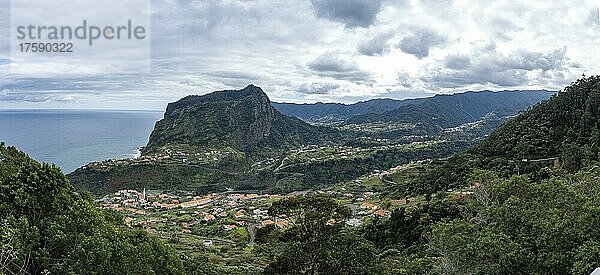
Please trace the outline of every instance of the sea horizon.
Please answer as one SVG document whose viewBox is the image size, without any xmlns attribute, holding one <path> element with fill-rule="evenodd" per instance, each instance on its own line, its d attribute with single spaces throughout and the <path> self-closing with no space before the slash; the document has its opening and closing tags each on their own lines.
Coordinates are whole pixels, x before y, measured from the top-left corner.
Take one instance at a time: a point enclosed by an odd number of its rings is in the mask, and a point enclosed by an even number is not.
<svg viewBox="0 0 600 275">
<path fill-rule="evenodd" d="M 139 148 L 145 145 L 156 121 L 162 118 L 162 111 L 154 110 L 81 109 L 0 109 L 0 142 L 4 142 L 8 146 L 14 146 L 22 150 L 33 158 L 41 162 L 56 164 L 66 173 L 71 172 L 87 163 L 109 159 L 133 158 L 139 155 Z"/>
</svg>

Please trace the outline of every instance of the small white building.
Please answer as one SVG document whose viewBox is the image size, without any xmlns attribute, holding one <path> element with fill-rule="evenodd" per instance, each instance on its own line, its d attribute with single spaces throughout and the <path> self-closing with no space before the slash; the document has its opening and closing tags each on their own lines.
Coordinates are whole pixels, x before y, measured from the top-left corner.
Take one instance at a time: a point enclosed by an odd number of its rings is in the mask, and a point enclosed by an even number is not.
<svg viewBox="0 0 600 275">
<path fill-rule="evenodd" d="M 362 225 L 363 223 L 360 219 L 356 218 L 352 218 L 346 221 L 346 223 L 347 226 L 353 227 Z"/>
</svg>

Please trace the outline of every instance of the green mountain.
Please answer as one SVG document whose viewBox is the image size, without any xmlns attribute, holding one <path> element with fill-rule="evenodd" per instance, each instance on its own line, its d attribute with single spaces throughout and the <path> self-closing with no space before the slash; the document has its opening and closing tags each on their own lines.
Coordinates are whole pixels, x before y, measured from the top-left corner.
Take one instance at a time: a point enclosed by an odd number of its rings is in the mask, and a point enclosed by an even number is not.
<svg viewBox="0 0 600 275">
<path fill-rule="evenodd" d="M 264 154 L 268 152 L 279 152 L 304 145 L 323 143 L 332 140 L 339 135 L 334 129 L 309 125 L 299 119 L 285 116 L 271 106 L 271 102 L 262 89 L 252 84 L 241 90 L 230 90 L 220 91 L 200 96 L 189 96 L 168 105 L 163 119 L 157 122 L 147 145 L 143 150 L 143 154 L 153 152 L 161 147 L 176 144 L 184 144 L 206 148 L 221 148 L 230 147 L 236 150 L 253 154 Z"/>
<path fill-rule="evenodd" d="M 511 116 L 541 101 L 549 98 L 554 92 L 542 90 L 543 91 L 509 91 L 493 92 L 489 91 L 473 92 L 469 92 L 451 95 L 437 95 L 433 97 L 417 101 L 398 108 L 380 113 L 373 113 L 354 116 L 346 121 L 347 124 L 357 124 L 378 122 L 391 123 L 408 123 L 416 125 L 423 132 L 429 134 L 434 134 L 439 132 L 445 128 L 454 127 L 479 120 L 488 114 L 493 113 L 500 117 Z"/>
<path fill-rule="evenodd" d="M 592 155 L 587 157 L 597 158 L 600 141 L 600 78 L 596 76 L 580 80 L 567 87 L 549 100 L 539 104 L 526 113 L 517 117 L 496 130 L 489 137 L 472 149 L 470 153 L 477 154 L 487 157 L 499 157 L 516 160 L 560 157 L 570 147 L 575 146 L 580 147 Z"/>
<path fill-rule="evenodd" d="M 359 102 L 353 104 L 331 103 L 321 103 L 321 102 L 310 104 L 278 103 L 272 103 L 273 107 L 285 115 L 299 118 L 310 123 L 331 122 L 341 122 L 358 115 L 374 113 L 382 113 L 386 111 L 393 110 L 403 106 L 411 105 L 420 103 L 426 100 L 424 97 L 417 99 L 398 100 L 390 99 L 375 99 Z"/>
<path fill-rule="evenodd" d="M 271 106 L 269 98 L 258 86 L 250 85 L 243 89 L 220 91 L 200 96 L 189 96 L 168 105 L 163 119 L 157 122 L 150 136 L 148 144 L 143 148 L 141 157 L 133 160 L 109 160 L 89 164 L 74 171 L 68 175 L 71 181 L 79 188 L 98 193 L 127 188 L 181 189 L 202 192 L 222 191 L 227 188 L 244 189 L 267 189 L 274 188 L 282 177 L 272 172 L 285 161 L 285 154 L 292 150 L 311 145 L 325 145 L 342 142 L 341 133 L 333 128 L 314 126 L 299 119 L 285 116 Z"/>
<path fill-rule="evenodd" d="M 416 204 L 403 206 L 392 213 L 390 218 L 377 221 L 368 226 L 364 236 L 375 243 L 381 251 L 395 251 L 386 261 L 387 268 L 414 274 L 590 274 L 600 266 L 600 222 L 598 218 L 600 206 L 600 103 L 600 77 L 595 76 L 577 80 L 550 99 L 539 104 L 499 127 L 480 143 L 448 159 L 441 159 L 427 165 L 417 166 L 411 171 L 405 170 L 390 176 L 399 190 L 393 197 L 415 198 L 419 195 L 424 195 L 425 200 Z"/>
<path fill-rule="evenodd" d="M 596 161 L 600 159 L 600 93 L 600 77 L 594 76 L 576 81 L 548 100 L 544 101 L 500 126 L 481 142 L 473 146 L 464 152 L 455 155 L 447 160 L 438 161 L 404 190 L 400 193 L 427 193 L 466 185 L 468 175 L 475 169 L 485 169 L 493 171 L 502 176 L 528 174 L 533 178 L 542 178 L 549 177 L 548 171 L 541 168 L 555 166 L 571 172 L 576 171 L 584 164 Z"/>
<path fill-rule="evenodd" d="M 437 118 L 440 127 L 451 127 L 476 120 L 492 111 L 497 111 L 499 115 L 512 115 L 540 101 L 547 99 L 556 92 L 541 90 L 529 90 L 525 91 L 501 91 L 497 92 L 483 91 L 471 92 L 449 95 L 437 95 L 432 97 L 402 100 L 386 99 L 374 99 L 352 104 L 330 103 L 299 104 L 289 103 L 271 103 L 275 108 L 285 115 L 296 117 L 311 123 L 340 123 L 346 121 L 350 123 L 360 123 L 382 121 L 401 121 L 413 123 L 426 123 Z"/>
</svg>

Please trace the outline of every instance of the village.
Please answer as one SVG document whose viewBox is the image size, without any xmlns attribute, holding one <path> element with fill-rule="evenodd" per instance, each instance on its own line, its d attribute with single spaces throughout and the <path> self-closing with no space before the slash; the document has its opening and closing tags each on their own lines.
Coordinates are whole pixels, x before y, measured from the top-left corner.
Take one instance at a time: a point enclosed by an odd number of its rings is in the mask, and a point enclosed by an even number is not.
<svg viewBox="0 0 600 275">
<path fill-rule="evenodd" d="M 187 146 L 176 146 L 176 148 L 163 147 L 157 152 L 150 153 L 152 154 L 139 155 L 133 158 L 121 159 L 111 159 L 103 161 L 92 162 L 82 167 L 84 169 L 90 168 L 100 170 L 109 168 L 113 166 L 142 165 L 146 164 L 165 165 L 203 165 L 220 161 L 224 159 L 235 158 L 241 158 L 240 153 L 232 150 L 205 150 Z"/>
<path fill-rule="evenodd" d="M 286 217 L 285 215 L 273 216 L 267 211 L 273 202 L 287 197 L 310 193 L 325 194 L 334 197 L 343 205 L 349 206 L 352 210 L 353 216 L 345 222 L 346 226 L 353 227 L 363 225 L 367 219 L 377 216 L 384 217 L 391 215 L 389 211 L 380 207 L 373 201 L 378 201 L 377 194 L 372 192 L 352 193 L 344 193 L 336 191 L 311 191 L 297 192 L 286 195 L 226 192 L 220 193 L 213 193 L 199 196 L 188 193 L 164 192 L 142 189 L 144 190 L 121 190 L 97 200 L 101 207 L 114 210 L 124 215 L 125 225 L 129 227 L 143 229 L 152 234 L 164 238 L 183 237 L 191 235 L 202 240 L 205 246 L 210 246 L 217 242 L 225 242 L 252 245 L 256 229 L 271 225 L 283 230 L 293 224 L 293 217 Z"/>
<path fill-rule="evenodd" d="M 390 141 L 386 139 L 372 139 L 364 137 L 372 142 L 382 143 L 382 145 L 368 148 L 364 147 L 343 146 L 335 145 L 308 145 L 289 150 L 287 154 L 281 158 L 275 158 L 271 157 L 256 161 L 250 165 L 251 169 L 262 169 L 271 167 L 273 169 L 278 170 L 283 167 L 297 163 L 317 162 L 340 159 L 347 159 L 362 158 L 381 150 L 400 149 L 408 150 L 430 146 L 446 142 L 446 140 L 428 140 L 426 137 L 416 136 L 405 137 L 411 141 L 400 144 L 386 144 Z M 87 165 L 82 166 L 82 169 L 105 170 L 112 167 L 138 165 L 174 165 L 199 167 L 208 165 L 209 166 L 225 161 L 243 161 L 245 159 L 244 154 L 231 148 L 227 149 L 209 149 L 186 145 L 171 145 L 160 148 L 155 152 L 138 155 L 136 157 L 124 159 L 112 159 L 88 163 Z"/>
</svg>

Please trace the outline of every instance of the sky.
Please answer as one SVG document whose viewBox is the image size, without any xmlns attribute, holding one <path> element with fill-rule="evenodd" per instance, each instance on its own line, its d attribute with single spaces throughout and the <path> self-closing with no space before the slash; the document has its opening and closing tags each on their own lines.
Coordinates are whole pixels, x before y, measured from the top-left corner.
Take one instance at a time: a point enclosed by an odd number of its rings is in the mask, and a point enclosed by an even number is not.
<svg viewBox="0 0 600 275">
<path fill-rule="evenodd" d="M 38 65 L 25 63 L 11 52 L 13 27 L 9 18 L 33 16 L 34 10 L 11 15 L 10 0 L 0 0 L 0 109 L 37 108 L 149 109 L 162 110 L 168 103 L 190 94 L 204 94 L 217 90 L 238 89 L 252 83 L 263 88 L 272 101 L 301 103 L 324 102 L 351 103 L 376 98 L 402 99 L 473 90 L 561 89 L 584 74 L 591 75 L 600 73 L 600 37 L 599 4 L 595 1 L 541 1 L 389 0 L 174 0 L 151 1 L 144 12 L 149 18 L 149 53 L 140 61 L 142 48 L 122 49 L 104 52 L 105 58 L 129 65 L 125 71 L 99 61 L 93 63 L 84 56 L 68 62 L 55 58 Z M 81 5 L 69 5 L 67 0 L 59 0 L 66 3 L 60 7 L 72 17 L 83 12 Z M 88 1 L 88 12 L 105 5 L 106 1 Z"/>
</svg>

